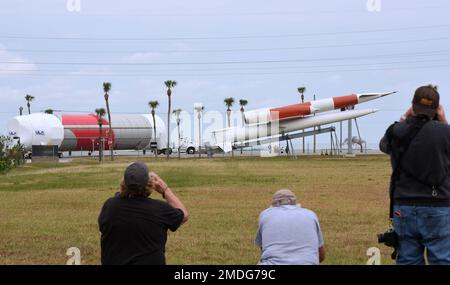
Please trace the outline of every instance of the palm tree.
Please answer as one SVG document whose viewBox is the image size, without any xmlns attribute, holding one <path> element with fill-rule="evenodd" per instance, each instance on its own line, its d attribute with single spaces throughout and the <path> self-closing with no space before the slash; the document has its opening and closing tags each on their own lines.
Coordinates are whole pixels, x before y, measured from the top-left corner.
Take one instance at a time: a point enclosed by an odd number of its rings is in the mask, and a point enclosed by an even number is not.
<svg viewBox="0 0 450 285">
<path fill-rule="evenodd" d="M 111 85 L 112 86 L 110 82 L 103 82 L 104 99 L 105 99 L 108 117 L 109 130 L 108 137 L 108 143 L 110 150 L 110 155 L 112 162 L 114 159 L 114 152 L 113 147 L 114 149 L 113 135 L 111 121 L 111 116 L 109 104 L 109 93 L 111 89 Z"/>
<path fill-rule="evenodd" d="M 148 104 L 151 109 L 151 114 L 153 119 L 153 123 L 154 137 L 153 137 L 155 144 L 156 142 L 156 124 L 155 113 L 155 109 L 159 106 L 159 102 L 155 100 L 156 101 L 149 101 L 149 103 Z M 155 159 L 157 156 L 158 152 L 157 148 L 155 150 L 154 148 Z"/>
<path fill-rule="evenodd" d="M 167 159 L 169 159 L 170 151 L 170 126 L 171 106 L 171 100 L 172 90 L 177 84 L 177 82 L 173 80 L 168 80 L 164 82 L 164 83 L 167 88 L 168 104 L 167 126 L 167 147 L 166 151 Z"/>
<path fill-rule="evenodd" d="M 303 104 L 304 102 L 304 92 L 306 91 L 306 87 L 300 87 L 297 89 L 298 91 L 301 95 L 301 100 Z M 305 139 L 303 135 L 302 140 L 302 152 L 305 153 Z M 304 132 L 304 129 L 301 131 Z"/>
<path fill-rule="evenodd" d="M 46 114 L 53 114 L 54 112 L 54 110 L 52 109 L 48 109 L 43 112 Z"/>
<path fill-rule="evenodd" d="M 234 98 L 230 97 L 228 97 L 224 99 L 224 102 L 227 107 L 227 112 L 228 124 L 228 128 L 232 127 L 231 126 L 231 107 L 233 106 L 234 102 Z M 234 157 L 234 152 L 232 149 L 232 157 Z"/>
<path fill-rule="evenodd" d="M 31 114 L 30 103 L 31 102 L 36 98 L 30 95 L 28 93 L 25 97 L 25 99 L 27 103 L 28 113 Z"/>
<path fill-rule="evenodd" d="M 181 120 L 180 115 L 182 111 L 182 109 L 175 109 L 173 112 L 176 118 L 177 127 L 178 131 L 178 159 L 182 158 L 181 157 L 181 152 L 180 154 L 181 148 L 181 139 L 180 128 L 180 124 Z"/>
<path fill-rule="evenodd" d="M 22 116 L 23 114 L 23 108 L 21 105 L 19 108 L 19 115 Z"/>
<path fill-rule="evenodd" d="M 306 91 L 306 87 L 300 87 L 297 89 L 298 91 L 301 95 L 302 104 L 304 101 L 304 92 Z"/>
<path fill-rule="evenodd" d="M 105 116 L 106 112 L 104 108 L 98 108 L 100 109 L 96 109 L 95 112 L 97 116 L 99 128 L 99 162 L 103 161 L 102 160 L 103 152 L 103 135 L 102 131 L 103 121 L 103 117 Z"/>
<path fill-rule="evenodd" d="M 202 148 L 202 114 L 204 110 L 204 108 L 203 104 L 199 103 L 198 103 L 194 105 L 194 109 L 197 111 L 198 127 L 198 149 L 199 159 L 201 158 Z"/>
<path fill-rule="evenodd" d="M 234 102 L 234 98 L 230 97 L 224 99 L 224 102 L 227 107 L 227 115 L 228 123 L 228 127 L 231 127 L 231 107 L 233 106 Z"/>
<path fill-rule="evenodd" d="M 248 101 L 244 99 L 240 99 L 239 102 L 239 103 L 241 107 L 240 109 L 242 117 L 242 125 L 244 125 L 245 121 L 244 113 L 245 111 L 244 107 L 248 104 Z"/>
<path fill-rule="evenodd" d="M 244 108 L 248 103 L 249 102 L 245 99 L 241 99 L 240 98 L 239 103 L 241 107 L 240 109 L 241 113 L 242 121 L 242 125 L 244 128 L 245 124 L 245 115 L 244 117 L 245 108 Z M 243 152 L 243 148 L 241 148 L 241 156 Z"/>
</svg>

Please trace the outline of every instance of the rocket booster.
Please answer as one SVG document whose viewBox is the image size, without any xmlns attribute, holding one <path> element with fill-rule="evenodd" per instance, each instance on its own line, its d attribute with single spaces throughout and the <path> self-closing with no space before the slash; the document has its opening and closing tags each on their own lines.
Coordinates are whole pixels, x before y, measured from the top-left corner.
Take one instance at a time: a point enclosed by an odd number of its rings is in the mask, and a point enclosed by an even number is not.
<svg viewBox="0 0 450 285">
<path fill-rule="evenodd" d="M 348 107 L 380 98 L 397 92 L 388 92 L 386 93 L 368 93 L 334 97 L 325 99 L 290 105 L 282 107 L 261 109 L 249 111 L 244 113 L 245 123 L 248 124 L 260 123 L 281 120 L 279 121 L 295 118 L 303 117 L 319 113 Z"/>
<path fill-rule="evenodd" d="M 215 130 L 212 134 L 211 145 L 216 145 L 222 148 L 226 153 L 232 150 L 232 144 L 245 141 L 268 137 L 309 128 L 316 126 L 330 124 L 336 122 L 352 119 L 368 115 L 377 112 L 377 109 L 367 109 L 365 110 L 356 110 L 327 114 L 319 116 L 311 116 L 304 118 L 295 118 L 289 119 L 256 124 L 247 125 L 243 127 L 237 127 Z"/>
</svg>

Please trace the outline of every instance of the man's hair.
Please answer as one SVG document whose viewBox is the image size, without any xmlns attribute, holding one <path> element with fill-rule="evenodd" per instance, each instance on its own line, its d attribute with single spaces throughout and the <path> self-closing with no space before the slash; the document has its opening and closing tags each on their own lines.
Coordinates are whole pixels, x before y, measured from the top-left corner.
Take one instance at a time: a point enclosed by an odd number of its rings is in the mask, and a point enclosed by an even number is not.
<svg viewBox="0 0 450 285">
<path fill-rule="evenodd" d="M 124 180 L 122 180 L 120 184 L 120 196 L 121 198 L 142 197 L 149 197 L 153 190 L 153 188 L 150 182 L 144 187 L 135 187 L 133 184 L 133 187 L 127 187 Z"/>
</svg>

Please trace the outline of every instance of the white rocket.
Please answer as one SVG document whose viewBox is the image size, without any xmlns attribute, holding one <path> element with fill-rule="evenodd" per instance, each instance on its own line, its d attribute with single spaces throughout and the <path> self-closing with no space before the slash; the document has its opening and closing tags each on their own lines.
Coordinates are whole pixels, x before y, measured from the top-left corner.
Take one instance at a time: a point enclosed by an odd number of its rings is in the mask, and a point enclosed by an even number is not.
<svg viewBox="0 0 450 285">
<path fill-rule="evenodd" d="M 354 110 L 350 110 L 343 112 L 338 112 L 322 115 L 314 116 L 314 114 L 345 108 L 393 94 L 397 92 L 388 92 L 386 93 L 374 93 L 356 94 L 345 96 L 335 97 L 276 108 L 268 108 L 249 111 L 244 113 L 245 126 L 241 127 L 234 127 L 216 130 L 211 133 L 211 139 L 207 144 L 209 147 L 218 148 L 226 152 L 232 151 L 233 146 L 256 140 L 263 140 L 275 136 L 313 127 L 352 119 L 364 116 L 379 111 L 376 109 Z"/>
</svg>

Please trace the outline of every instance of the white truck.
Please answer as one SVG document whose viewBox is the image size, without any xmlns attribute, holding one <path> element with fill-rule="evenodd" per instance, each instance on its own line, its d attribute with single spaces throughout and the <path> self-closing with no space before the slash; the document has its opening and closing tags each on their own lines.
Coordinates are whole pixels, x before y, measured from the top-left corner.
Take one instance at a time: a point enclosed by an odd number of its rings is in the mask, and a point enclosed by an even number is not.
<svg viewBox="0 0 450 285">
<path fill-rule="evenodd" d="M 198 146 L 186 137 L 182 137 L 180 140 L 180 151 L 181 153 L 185 153 L 191 155 L 196 154 L 194 153 L 198 152 Z M 176 139 L 176 144 L 174 141 L 173 146 L 173 148 L 174 152 L 178 152 L 178 139 Z"/>
</svg>

